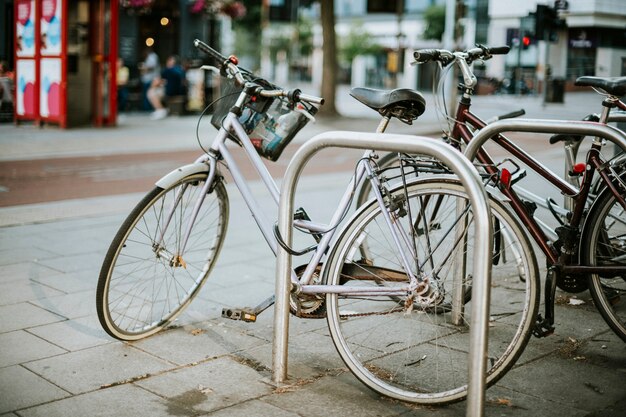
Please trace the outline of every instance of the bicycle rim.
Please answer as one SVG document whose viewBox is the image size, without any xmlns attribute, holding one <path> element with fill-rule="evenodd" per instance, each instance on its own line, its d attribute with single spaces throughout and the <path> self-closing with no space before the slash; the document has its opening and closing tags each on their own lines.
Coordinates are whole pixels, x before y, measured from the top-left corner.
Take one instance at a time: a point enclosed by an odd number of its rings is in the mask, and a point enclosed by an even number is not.
<svg viewBox="0 0 626 417">
<path fill-rule="evenodd" d="M 460 294 L 460 307 L 453 308 L 453 279 L 461 282 L 466 293 L 472 290 L 473 225 L 471 211 L 467 209 L 468 199 L 460 185 L 445 181 L 421 180 L 407 186 L 410 204 L 405 207 L 411 214 L 396 220 L 409 238 L 413 227 L 415 242 L 405 246 L 417 248 L 417 259 L 424 276 L 429 278 L 429 291 L 407 308 L 406 297 L 358 297 L 327 295 L 328 322 L 332 338 L 342 358 L 357 378 L 371 388 L 387 396 L 410 402 L 442 404 L 463 399 L 466 395 L 468 375 L 469 327 L 472 305 L 470 296 Z M 488 384 L 492 384 L 505 374 L 522 352 L 530 336 L 538 308 L 538 275 L 535 257 L 525 233 L 515 218 L 499 203 L 490 200 L 492 214 L 500 228 L 501 236 L 498 257 L 493 257 L 490 334 L 488 354 Z M 407 283 L 396 248 L 377 204 L 371 201 L 357 213 L 346 227 L 330 254 L 323 278 L 330 284 L 346 284 L 362 286 L 399 286 Z M 361 247 L 366 242 L 370 259 L 361 259 Z M 463 312 L 455 325 L 453 311 Z M 391 195 L 405 194 L 402 188 L 396 188 Z"/>
<path fill-rule="evenodd" d="M 208 276 L 219 254 L 226 232 L 229 208 L 226 192 L 221 182 L 216 184 L 213 191 L 206 195 L 188 241 L 185 252 L 181 254 L 181 246 L 192 211 L 205 183 L 206 173 L 190 175 L 167 189 L 156 188 L 139 203 L 120 228 L 107 253 L 100 275 L 97 292 L 97 308 L 100 321 L 103 327 L 111 336 L 124 340 L 136 340 L 155 333 L 173 321 L 192 300 Z"/>
<path fill-rule="evenodd" d="M 610 266 L 624 266 L 626 262 L 626 213 L 613 194 L 607 189 L 600 196 L 589 213 L 583 234 L 583 262 L 587 265 Z M 604 277 L 598 274 L 590 274 L 590 292 L 597 308 L 608 325 L 622 340 L 626 341 L 626 276 Z"/>
</svg>

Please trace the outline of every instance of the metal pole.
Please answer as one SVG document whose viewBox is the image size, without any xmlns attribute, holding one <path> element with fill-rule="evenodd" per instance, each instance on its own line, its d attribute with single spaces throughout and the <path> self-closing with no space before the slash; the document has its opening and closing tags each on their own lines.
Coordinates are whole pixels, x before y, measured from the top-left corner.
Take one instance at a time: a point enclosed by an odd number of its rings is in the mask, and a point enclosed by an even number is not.
<svg viewBox="0 0 626 417">
<path fill-rule="evenodd" d="M 279 207 L 278 226 L 286 244 L 291 245 L 292 235 L 294 196 L 297 182 L 305 165 L 316 152 L 329 147 L 337 147 L 357 149 L 375 149 L 383 151 L 412 153 L 429 155 L 442 161 L 457 175 L 467 192 L 473 209 L 476 243 L 473 267 L 476 273 L 473 289 L 473 313 L 471 317 L 467 416 L 482 416 L 484 405 L 489 307 L 489 291 L 491 280 L 491 247 L 492 231 L 486 193 L 476 170 L 465 157 L 450 146 L 431 138 L 404 135 L 355 132 L 327 132 L 318 135 L 308 141 L 296 152 L 287 169 L 282 183 Z M 276 296 L 273 343 L 273 381 L 278 384 L 284 382 L 287 376 L 290 279 L 291 271 L 291 256 L 280 247 L 277 256 L 276 281 Z"/>
<path fill-rule="evenodd" d="M 503 132 L 511 132 L 556 133 L 581 135 L 586 136 L 594 136 L 604 138 L 612 142 L 618 147 L 626 151 L 626 133 L 611 126 L 593 122 L 573 121 L 551 120 L 529 119 L 510 119 L 506 120 L 501 120 L 490 124 L 483 128 L 474 136 L 465 150 L 465 154 L 470 161 L 474 159 L 478 151 L 486 141 L 494 136 Z"/>
</svg>

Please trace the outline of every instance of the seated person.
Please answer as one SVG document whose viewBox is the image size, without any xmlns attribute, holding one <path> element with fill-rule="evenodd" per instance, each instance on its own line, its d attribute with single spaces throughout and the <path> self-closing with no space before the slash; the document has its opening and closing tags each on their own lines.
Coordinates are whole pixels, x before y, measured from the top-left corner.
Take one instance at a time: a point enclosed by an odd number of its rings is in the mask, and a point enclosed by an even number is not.
<svg viewBox="0 0 626 417">
<path fill-rule="evenodd" d="M 150 118 L 156 120 L 166 118 L 167 112 L 163 104 L 163 100 L 168 98 L 185 94 L 185 74 L 183 68 L 179 65 L 177 56 L 169 56 L 166 62 L 166 68 L 161 72 L 160 76 L 154 79 L 150 88 L 147 93 L 148 99 L 150 103 L 155 109 Z"/>
</svg>

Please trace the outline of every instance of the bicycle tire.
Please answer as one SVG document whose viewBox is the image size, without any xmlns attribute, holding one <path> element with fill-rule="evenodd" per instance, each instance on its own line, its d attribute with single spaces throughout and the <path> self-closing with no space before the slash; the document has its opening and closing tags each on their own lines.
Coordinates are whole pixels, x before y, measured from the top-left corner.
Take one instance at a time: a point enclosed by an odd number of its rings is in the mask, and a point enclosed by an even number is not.
<svg viewBox="0 0 626 417">
<path fill-rule="evenodd" d="M 207 195 L 192 229 L 185 252 L 182 257 L 178 257 L 181 242 L 186 231 L 187 222 L 207 177 L 206 172 L 187 176 L 168 188 L 156 187 L 141 200 L 125 220 L 111 243 L 102 266 L 97 287 L 96 302 L 99 321 L 106 332 L 113 337 L 125 341 L 137 340 L 156 333 L 171 323 L 195 297 L 214 266 L 225 237 L 229 214 L 229 206 L 227 194 L 222 182 L 218 181 Z M 167 223 L 168 214 L 177 198 L 179 202 L 167 228 L 162 227 Z M 159 245 L 161 233 L 163 237 Z"/>
<path fill-rule="evenodd" d="M 592 205 L 585 222 L 583 229 L 581 243 L 583 265 L 626 265 L 626 212 L 610 189 L 605 188 Z M 592 298 L 596 307 L 605 321 L 617 336 L 626 342 L 626 298 L 626 276 L 604 277 L 599 274 L 589 274 L 589 287 Z"/>
<path fill-rule="evenodd" d="M 424 275 L 431 277 L 431 302 L 424 302 L 408 310 L 394 297 L 354 297 L 328 294 L 326 300 L 328 325 L 332 339 L 342 359 L 358 379 L 376 392 L 404 401 L 426 404 L 443 404 L 461 400 L 467 395 L 469 333 L 469 315 L 458 325 L 450 323 L 449 282 L 453 277 L 456 261 L 467 264 L 470 274 L 464 275 L 466 288 L 471 286 L 471 262 L 466 260 L 472 256 L 473 228 L 468 222 L 460 230 L 464 233 L 454 236 L 455 212 L 457 201 L 465 207 L 468 203 L 466 194 L 457 180 L 429 178 L 414 181 L 406 186 L 411 212 L 428 214 L 427 233 L 419 232 L 418 251 L 436 261 L 423 262 Z M 503 204 L 490 197 L 491 212 L 506 232 L 502 251 L 515 245 L 522 258 L 524 279 L 520 275 L 517 264 L 513 265 L 502 256 L 493 259 L 490 333 L 488 357 L 490 362 L 486 383 L 493 384 L 512 367 L 529 340 L 539 305 L 539 284 L 537 263 L 528 237 L 518 221 Z M 372 266 L 394 270 L 406 276 L 398 262 L 398 252 L 381 217 L 382 210 L 373 199 L 356 212 L 343 230 L 331 251 L 323 273 L 323 282 L 336 285 L 348 282 L 374 286 L 393 285 L 380 276 L 369 280 L 346 275 L 349 266 L 356 272 L 364 265 L 370 271 Z M 430 207 L 418 207 L 425 196 L 439 195 L 447 198 L 435 213 L 429 213 Z M 375 259 L 357 260 L 363 241 L 367 241 Z M 413 220 L 398 217 L 396 221 L 407 233 L 403 236 L 409 236 Z M 392 196 L 405 194 L 401 185 L 390 192 Z M 471 300 L 464 297 L 466 314 L 471 312 Z M 430 238 L 432 251 L 427 251 L 426 237 Z M 447 259 L 448 254 L 459 255 L 456 259 Z M 461 242 L 466 242 L 466 250 L 461 249 Z M 471 209 L 466 217 L 471 223 Z"/>
</svg>

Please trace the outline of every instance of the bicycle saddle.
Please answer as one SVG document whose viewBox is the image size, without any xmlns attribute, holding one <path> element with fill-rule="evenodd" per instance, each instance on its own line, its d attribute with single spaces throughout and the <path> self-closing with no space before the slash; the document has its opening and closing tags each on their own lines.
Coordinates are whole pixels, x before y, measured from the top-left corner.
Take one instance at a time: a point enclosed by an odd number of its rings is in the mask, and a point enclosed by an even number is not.
<svg viewBox="0 0 626 417">
<path fill-rule="evenodd" d="M 575 84 L 577 86 L 587 86 L 594 87 L 602 89 L 608 93 L 615 96 L 622 96 L 626 95 L 626 77 L 604 77 L 584 76 L 576 79 Z"/>
<path fill-rule="evenodd" d="M 563 141 L 569 141 L 578 142 L 580 141 L 585 137 L 580 135 L 566 134 L 557 134 L 550 137 L 549 142 L 550 144 L 554 144 Z M 599 115 L 595 114 L 590 114 L 581 120 L 586 121 L 599 122 Z"/>
<path fill-rule="evenodd" d="M 395 117 L 408 124 L 412 124 L 412 121 L 418 118 L 425 110 L 425 99 L 420 93 L 414 90 L 405 88 L 400 88 L 392 90 L 383 90 L 360 87 L 350 89 L 350 95 L 367 106 L 377 111 L 384 116 Z"/>
</svg>

